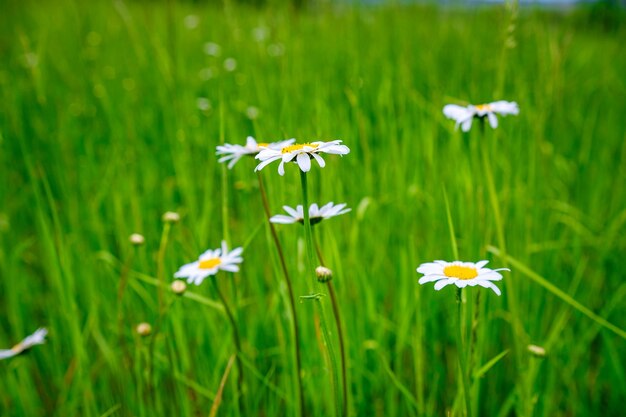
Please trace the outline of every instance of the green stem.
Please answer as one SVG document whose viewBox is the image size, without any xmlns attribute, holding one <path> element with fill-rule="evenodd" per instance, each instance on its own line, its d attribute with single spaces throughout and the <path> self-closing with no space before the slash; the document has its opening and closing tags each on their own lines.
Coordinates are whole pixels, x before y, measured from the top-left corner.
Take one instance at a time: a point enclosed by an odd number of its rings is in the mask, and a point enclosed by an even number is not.
<svg viewBox="0 0 626 417">
<path fill-rule="evenodd" d="M 341 367 L 342 391 L 342 396 L 343 400 L 342 407 L 342 416 L 347 417 L 348 415 L 348 389 L 346 365 L 346 358 L 342 324 L 340 314 L 339 306 L 332 281 L 328 281 L 327 284 L 331 300 L 338 337 L 340 351 Z M 326 266 L 322 254 L 318 240 L 317 240 L 314 235 L 315 249 L 321 266 Z"/>
<path fill-rule="evenodd" d="M 320 322 L 323 335 L 327 349 L 326 353 L 331 366 L 331 373 L 330 377 L 335 406 L 335 415 L 339 416 L 341 407 L 339 403 L 339 396 L 337 390 L 338 381 L 337 380 L 337 366 L 329 329 L 328 328 L 326 315 L 323 303 L 318 297 L 320 309 Z M 307 181 L 306 173 L 300 170 L 303 200 L 303 212 L 306 244 L 307 248 L 308 268 L 308 273 L 315 275 L 314 272 L 315 259 L 311 223 L 310 224 L 309 207 Z M 310 287 L 313 293 L 317 279 L 315 278 Z"/>
<path fill-rule="evenodd" d="M 157 286 L 158 308 L 158 313 L 157 318 L 153 327 L 153 331 L 150 340 L 148 352 L 149 354 L 149 381 L 151 389 L 155 387 L 153 379 L 154 375 L 154 352 L 157 336 L 160 332 L 163 317 L 165 313 L 164 290 L 165 285 L 164 268 L 164 263 L 165 253 L 169 239 L 169 235 L 171 228 L 171 222 L 165 222 L 161 237 L 157 258 Z"/>
<path fill-rule="evenodd" d="M 240 415 L 245 415 L 243 407 L 243 391 L 244 377 L 242 361 L 240 357 L 242 353 L 240 339 L 237 325 L 233 314 L 225 298 L 219 288 L 216 277 L 210 277 L 210 278 L 221 301 L 224 307 L 224 309 L 233 329 L 233 337 L 237 352 L 238 381 L 237 385 L 238 385 L 240 392 L 238 397 L 239 409 Z"/>
<path fill-rule="evenodd" d="M 295 354 L 296 368 L 297 373 L 296 378 L 300 417 L 306 416 L 304 395 L 301 378 L 302 378 L 302 369 L 300 345 L 300 334 L 297 316 L 295 298 L 293 288 L 282 247 L 273 223 L 270 220 L 271 214 L 266 191 L 262 180 L 261 173 L 257 171 L 257 176 L 264 209 L 272 237 L 277 250 L 283 274 L 287 285 L 291 312 L 292 316 L 293 324 Z"/>
<path fill-rule="evenodd" d="M 472 416 L 469 392 L 469 380 L 467 371 L 467 367 L 463 336 L 464 335 L 465 319 L 462 296 L 462 288 L 457 288 L 457 299 L 458 313 L 457 317 L 458 321 L 457 332 L 457 354 L 461 375 L 461 379 L 460 377 L 463 393 L 466 412 L 466 417 L 470 417 Z"/>
</svg>

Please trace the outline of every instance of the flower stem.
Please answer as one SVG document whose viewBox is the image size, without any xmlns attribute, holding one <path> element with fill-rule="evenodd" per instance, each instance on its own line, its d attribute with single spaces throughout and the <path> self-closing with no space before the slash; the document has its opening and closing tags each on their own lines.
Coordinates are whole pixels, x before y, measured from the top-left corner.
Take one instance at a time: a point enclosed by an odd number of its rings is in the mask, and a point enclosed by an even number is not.
<svg viewBox="0 0 626 417">
<path fill-rule="evenodd" d="M 233 337 L 237 352 L 238 381 L 237 382 L 240 392 L 238 396 L 239 411 L 240 415 L 245 415 L 243 408 L 243 391 L 244 375 L 241 357 L 242 352 L 239 334 L 235 319 L 222 292 L 220 291 L 219 286 L 215 277 L 211 277 L 211 280 L 220 299 L 224 307 L 224 309 L 233 329 Z"/>
<path fill-rule="evenodd" d="M 340 353 L 341 365 L 342 391 L 342 396 L 343 400 L 342 407 L 342 416 L 347 417 L 348 415 L 348 388 L 347 379 L 346 362 L 345 347 L 342 324 L 341 320 L 339 307 L 336 295 L 332 281 L 328 281 L 327 284 L 331 300 L 335 321 L 338 337 Z M 315 248 L 320 265 L 326 266 L 324 261 L 319 243 L 314 235 Z"/>
<path fill-rule="evenodd" d="M 457 318 L 458 323 L 457 334 L 457 353 L 461 375 L 461 381 L 466 411 L 466 417 L 470 417 L 472 416 L 469 392 L 469 380 L 467 372 L 467 367 L 463 336 L 464 335 L 465 319 L 465 312 L 463 306 L 463 302 L 462 298 L 463 292 L 461 288 L 457 288 L 457 298 L 458 314 Z"/>
<path fill-rule="evenodd" d="M 274 225 L 270 220 L 271 214 L 268 200 L 261 173 L 257 171 L 257 176 L 264 209 L 272 237 L 277 250 L 283 274 L 287 285 L 293 324 L 294 341 L 296 368 L 297 373 L 296 377 L 296 381 L 298 393 L 298 398 L 300 417 L 306 416 L 306 411 L 305 406 L 304 395 L 301 378 L 302 378 L 302 368 L 300 346 L 300 334 L 297 316 L 295 298 L 293 288 L 282 247 L 275 229 Z"/>
<path fill-rule="evenodd" d="M 327 350 L 326 354 L 331 366 L 331 373 L 330 377 L 335 406 L 335 415 L 340 415 L 340 411 L 339 396 L 337 390 L 337 366 L 329 330 L 328 328 L 324 305 L 318 297 L 320 309 L 320 321 L 322 332 L 324 337 Z M 303 213 L 304 219 L 305 237 L 307 249 L 308 267 L 307 269 L 310 274 L 313 274 L 315 261 L 314 249 L 309 212 L 309 207 L 307 181 L 306 172 L 300 171 L 303 200 Z M 313 289 L 317 280 L 316 277 L 310 288 Z"/>
</svg>

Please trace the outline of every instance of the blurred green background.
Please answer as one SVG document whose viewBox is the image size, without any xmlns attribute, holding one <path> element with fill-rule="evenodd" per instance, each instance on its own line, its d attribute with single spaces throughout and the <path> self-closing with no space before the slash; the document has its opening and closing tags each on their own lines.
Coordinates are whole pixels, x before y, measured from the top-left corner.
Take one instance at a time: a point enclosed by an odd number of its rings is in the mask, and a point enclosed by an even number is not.
<svg viewBox="0 0 626 417">
<path fill-rule="evenodd" d="M 448 195 L 461 260 L 491 259 L 491 267 L 510 266 L 500 286 L 502 297 L 476 287 L 467 292 L 472 321 L 471 370 L 474 374 L 498 354 L 508 352 L 482 375 L 473 377 L 471 396 L 475 416 L 619 416 L 626 396 L 624 254 L 626 250 L 626 62 L 624 12 L 609 6 L 548 10 L 501 5 L 477 8 L 427 5 L 267 4 L 58 0 L 3 3 L 0 24 L 0 348 L 9 348 L 41 325 L 49 328 L 49 342 L 20 357 L 0 362 L 0 416 L 114 416 L 209 415 L 227 362 L 235 350 L 223 310 L 208 281 L 179 298 L 164 287 L 167 310 L 154 337 L 142 338 L 134 331 L 139 322 L 157 323 L 159 312 L 157 276 L 169 283 L 176 270 L 228 236 L 232 246 L 246 245 L 241 273 L 216 276 L 235 310 L 243 341 L 246 415 L 295 416 L 291 326 L 285 286 L 265 221 L 251 157 L 227 171 L 216 161 L 215 148 L 221 141 L 243 144 L 248 134 L 266 142 L 294 137 L 301 141 L 342 139 L 352 152 L 343 158 L 328 155 L 325 169 L 314 166 L 309 176 L 313 202 L 346 202 L 353 212 L 317 225 L 327 263 L 334 271 L 347 345 L 351 416 L 463 415 L 457 381 L 454 289 L 418 285 L 415 269 L 421 262 L 453 258 L 444 194 Z M 327 368 L 319 348 L 312 300 L 297 304 L 302 335 L 303 379 L 309 415 L 326 416 L 334 412 Z M 440 111 L 446 103 L 488 102 L 502 99 L 519 102 L 520 116 L 501 118 L 499 129 L 463 134 Z M 273 212 L 301 203 L 298 172 L 293 164 L 281 178 L 274 163 L 263 170 Z M 278 228 L 298 296 L 310 294 L 303 272 L 303 228 L 283 225 Z M 236 380 L 231 372 L 217 415 L 238 416 Z M 160 253 L 164 211 L 181 213 Z M 572 306 L 573 300 L 619 328 L 613 332 Z M 127 237 L 136 232 L 145 235 L 146 245 L 133 248 Z M 546 348 L 545 358 L 534 357 L 527 348 L 531 343 Z M 490 193 L 485 158 L 493 174 L 495 194 Z M 533 271 L 566 295 L 539 281 Z"/>
</svg>

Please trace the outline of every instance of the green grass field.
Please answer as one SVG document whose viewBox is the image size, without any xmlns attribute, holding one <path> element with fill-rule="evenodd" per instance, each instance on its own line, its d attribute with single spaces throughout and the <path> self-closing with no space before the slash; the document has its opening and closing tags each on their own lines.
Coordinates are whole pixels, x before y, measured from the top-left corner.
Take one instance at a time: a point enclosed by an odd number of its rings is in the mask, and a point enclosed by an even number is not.
<svg viewBox="0 0 626 417">
<path fill-rule="evenodd" d="M 328 267 L 332 268 L 346 344 L 349 416 L 464 416 L 466 409 L 458 364 L 456 287 L 433 291 L 433 284 L 419 285 L 418 265 L 438 259 L 454 260 L 455 245 L 462 261 L 489 259 L 493 268 L 510 267 L 498 284 L 503 296 L 477 286 L 464 291 L 468 399 L 472 416 L 620 416 L 626 396 L 626 287 L 623 263 L 626 250 L 626 20 L 623 15 L 599 15 L 584 10 L 564 12 L 508 8 L 459 9 L 424 6 L 317 6 L 301 12 L 279 4 L 258 9 L 229 2 L 212 6 L 190 2 L 7 2 L 0 16 L 0 348 L 9 348 L 42 325 L 49 329 L 47 343 L 17 357 L 0 361 L 0 416 L 297 416 L 298 410 L 293 328 L 288 292 L 264 213 L 253 158 L 244 158 L 230 171 L 216 161 L 215 147 L 222 142 L 243 144 L 249 134 L 265 142 L 295 137 L 299 142 L 340 139 L 352 150 L 346 157 L 327 155 L 324 170 L 314 165 L 308 177 L 312 202 L 346 202 L 353 211 L 315 226 Z M 338 362 L 338 342 L 326 285 L 316 284 L 307 263 L 304 227 L 280 224 L 277 229 L 296 294 L 306 416 L 334 416 L 341 399 L 338 377 L 327 355 L 327 339 Z M 177 269 L 207 249 L 219 247 L 222 238 L 245 248 L 240 273 L 221 273 L 177 297 L 169 288 Z M 521 115 L 501 118 L 499 129 L 461 133 L 441 112 L 445 104 L 502 100 L 518 101 Z M 291 163 L 281 178 L 274 163 L 261 170 L 273 214 L 302 203 L 299 170 Z M 233 309 L 241 337 L 244 385 L 240 388 L 231 327 L 211 280 L 215 279 Z M 179 212 L 182 219 L 168 230 L 161 219 L 166 210 Z M 140 337 L 135 328 L 141 321 L 153 325 L 152 336 Z M 128 241 L 132 232 L 145 235 L 145 245 L 136 247 Z M 320 311 L 328 317 L 330 339 L 323 336 Z M 545 357 L 531 354 L 529 344 L 545 348 Z M 321 293 L 319 300 L 298 297 Z"/>
</svg>

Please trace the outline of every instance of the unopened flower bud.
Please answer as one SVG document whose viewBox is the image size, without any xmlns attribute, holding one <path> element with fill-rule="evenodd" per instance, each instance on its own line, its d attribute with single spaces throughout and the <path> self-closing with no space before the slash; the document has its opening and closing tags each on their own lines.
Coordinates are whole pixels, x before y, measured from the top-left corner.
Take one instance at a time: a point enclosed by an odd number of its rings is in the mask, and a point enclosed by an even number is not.
<svg viewBox="0 0 626 417">
<path fill-rule="evenodd" d="M 172 282 L 171 287 L 172 292 L 173 292 L 178 295 L 182 295 L 186 290 L 187 286 L 185 282 L 181 280 L 174 280 L 176 281 Z"/>
<path fill-rule="evenodd" d="M 148 323 L 144 322 L 139 324 L 136 328 L 136 332 L 141 336 L 145 337 L 150 335 L 152 331 L 152 326 Z"/>
<path fill-rule="evenodd" d="M 319 282 L 324 283 L 330 281 L 332 278 L 332 270 L 326 267 L 322 266 L 318 266 L 315 270 L 317 278 Z"/>
<path fill-rule="evenodd" d="M 171 223 L 176 223 L 180 220 L 180 216 L 178 213 L 169 211 L 165 213 L 164 212 L 162 219 L 164 222 Z"/>
<path fill-rule="evenodd" d="M 140 246 L 144 244 L 145 243 L 145 239 L 143 235 L 136 233 L 134 233 L 130 235 L 129 239 L 130 243 L 136 246 Z"/>
<path fill-rule="evenodd" d="M 532 354 L 537 357 L 545 357 L 546 355 L 546 350 L 542 347 L 536 345 L 532 345 L 532 344 L 527 346 L 528 351 Z"/>
</svg>

